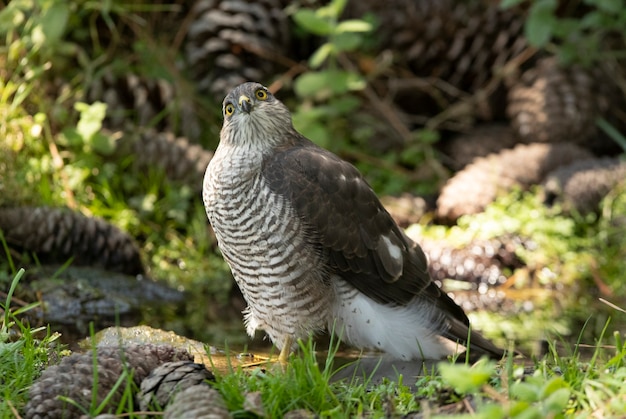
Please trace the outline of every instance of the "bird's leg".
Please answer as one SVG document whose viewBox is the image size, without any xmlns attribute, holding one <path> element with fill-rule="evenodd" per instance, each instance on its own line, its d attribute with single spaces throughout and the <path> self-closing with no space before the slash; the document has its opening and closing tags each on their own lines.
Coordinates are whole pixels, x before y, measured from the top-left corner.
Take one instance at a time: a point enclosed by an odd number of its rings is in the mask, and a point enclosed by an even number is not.
<svg viewBox="0 0 626 419">
<path fill-rule="evenodd" d="M 287 336 L 284 343 L 278 358 L 278 362 L 284 365 L 288 364 L 288 359 L 291 351 L 291 347 L 293 342 L 293 338 L 291 336 Z"/>
<path fill-rule="evenodd" d="M 277 360 L 279 364 L 283 367 L 287 365 L 289 356 L 291 352 L 291 348 L 293 341 L 293 336 L 287 336 L 284 343 Z M 262 357 L 255 354 L 255 358 L 259 358 L 259 360 L 254 361 L 243 364 L 242 367 L 246 368 L 253 367 L 272 362 L 270 358 Z"/>
</svg>

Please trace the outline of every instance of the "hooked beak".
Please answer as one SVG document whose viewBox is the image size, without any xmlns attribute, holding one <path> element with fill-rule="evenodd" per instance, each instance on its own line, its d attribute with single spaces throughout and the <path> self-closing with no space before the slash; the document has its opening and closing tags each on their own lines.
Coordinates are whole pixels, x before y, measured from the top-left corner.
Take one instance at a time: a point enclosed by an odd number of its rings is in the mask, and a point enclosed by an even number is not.
<svg viewBox="0 0 626 419">
<path fill-rule="evenodd" d="M 243 111 L 249 114 L 251 111 L 253 106 L 252 105 L 250 98 L 242 94 L 239 98 L 239 104 Z"/>
</svg>

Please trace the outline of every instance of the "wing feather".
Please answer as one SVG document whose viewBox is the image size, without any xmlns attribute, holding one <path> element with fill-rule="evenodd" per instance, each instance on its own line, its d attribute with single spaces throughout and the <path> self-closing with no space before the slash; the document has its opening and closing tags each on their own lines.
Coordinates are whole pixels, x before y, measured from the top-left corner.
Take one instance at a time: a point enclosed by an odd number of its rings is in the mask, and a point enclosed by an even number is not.
<svg viewBox="0 0 626 419">
<path fill-rule="evenodd" d="M 466 342 L 470 335 L 473 354 L 487 354 L 497 358 L 502 355 L 502 351 L 469 327 L 469 320 L 462 309 L 432 281 L 428 273 L 426 257 L 421 248 L 404 234 L 381 204 L 373 190 L 355 167 L 294 132 L 292 141 L 266 158 L 263 167 L 263 177 L 272 191 L 288 199 L 297 214 L 305 222 L 308 241 L 328 258 L 330 272 L 339 275 L 365 295 L 383 304 L 398 305 L 407 304 L 417 297 L 433 307 L 430 320 L 433 330 L 454 341 Z"/>
<path fill-rule="evenodd" d="M 382 205 L 373 190 L 355 167 L 300 136 L 286 148 L 277 150 L 264 160 L 263 175 L 270 189 L 288 199 L 296 212 L 307 225 L 307 235 L 312 244 L 327 255 L 331 268 L 362 292 L 377 301 L 388 304 L 406 304 L 416 296 L 420 295 L 438 305 L 444 304 L 447 310 L 452 310 L 459 319 L 465 322 L 467 318 L 451 300 L 446 304 L 447 297 L 441 300 L 441 292 L 428 275 L 426 259 L 421 249 L 402 232 Z"/>
</svg>

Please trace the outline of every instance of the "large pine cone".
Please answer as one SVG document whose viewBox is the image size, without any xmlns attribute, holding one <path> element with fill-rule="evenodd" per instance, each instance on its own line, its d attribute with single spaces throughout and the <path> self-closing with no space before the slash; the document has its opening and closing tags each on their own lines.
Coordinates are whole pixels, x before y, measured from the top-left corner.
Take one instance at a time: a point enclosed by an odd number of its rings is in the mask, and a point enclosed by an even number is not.
<svg viewBox="0 0 626 419">
<path fill-rule="evenodd" d="M 400 67 L 407 68 L 419 78 L 433 81 L 427 90 L 423 85 L 411 88 L 406 82 L 399 91 L 396 101 L 408 114 L 431 115 L 434 111 L 445 109 L 449 103 L 457 100 L 467 93 L 474 93 L 483 88 L 495 77 L 503 66 L 527 48 L 527 43 L 523 35 L 524 14 L 518 9 L 502 10 L 497 3 L 479 1 L 459 2 L 451 0 L 395 0 L 391 2 L 369 1 L 350 3 L 348 12 L 350 16 L 359 16 L 372 11 L 380 22 L 376 35 L 381 48 L 393 51 Z M 501 83 L 496 81 L 484 106 L 474 110 L 482 119 L 491 119 L 500 114 L 499 105 L 503 105 L 505 99 Z M 424 100 L 425 92 L 434 100 Z"/>
<path fill-rule="evenodd" d="M 75 353 L 61 360 L 60 364 L 46 369 L 39 379 L 35 381 L 29 391 L 30 399 L 25 409 L 25 417 L 33 419 L 79 417 L 81 412 L 77 407 L 60 399 L 59 396 L 67 397 L 88 410 L 91 405 L 94 380 L 94 365 L 93 352 Z M 110 347 L 96 348 L 97 387 L 95 400 L 98 406 L 107 397 L 126 368 L 135 385 L 139 386 L 140 382 L 156 367 L 166 362 L 185 360 L 191 361 L 193 357 L 185 350 L 166 345 L 147 345 L 132 345 L 126 348 Z M 115 412 L 126 387 L 123 383 L 113 394 L 105 409 L 105 412 Z"/>
<path fill-rule="evenodd" d="M 134 158 L 134 162 L 139 170 L 144 170 L 157 167 L 163 170 L 169 180 L 186 183 L 196 192 L 201 191 L 204 174 L 213 154 L 204 149 L 200 145 L 191 143 L 184 137 L 177 137 L 170 132 L 160 132 L 149 130 L 144 132 L 126 135 L 119 142 L 118 154 L 131 154 Z"/>
<path fill-rule="evenodd" d="M 176 362 L 168 362 L 154 369 L 141 383 L 141 390 L 138 397 L 140 409 L 143 411 L 149 411 L 154 403 L 160 408 L 166 407 L 175 394 L 189 387 L 205 383 L 206 380 L 215 380 L 214 375 L 202 364 L 195 363 L 190 361 L 178 361 Z"/>
<path fill-rule="evenodd" d="M 519 140 L 516 136 L 514 131 L 509 125 L 497 124 L 482 124 L 474 127 L 467 132 L 458 135 L 450 139 L 444 146 L 443 152 L 447 155 L 446 163 L 455 171 L 460 170 L 469 164 L 477 158 L 486 156 L 490 154 L 499 152 L 504 149 L 511 148 L 515 146 Z"/>
<path fill-rule="evenodd" d="M 507 111 L 514 129 L 524 142 L 570 142 L 597 149 L 606 148 L 604 136 L 596 135 L 597 131 L 595 120 L 600 116 L 605 116 L 611 106 L 610 101 L 602 92 L 602 88 L 597 71 L 587 70 L 577 65 L 565 67 L 560 66 L 555 56 L 538 60 L 537 65 L 523 73 L 520 79 L 509 88 Z"/>
<path fill-rule="evenodd" d="M 235 86 L 245 81 L 255 80 L 261 82 L 267 81 L 270 76 L 276 73 L 277 66 L 275 57 L 288 55 L 289 33 L 287 17 L 283 10 L 284 4 L 279 0 L 199 0 L 194 7 L 195 20 L 190 25 L 186 40 L 185 57 L 193 79 L 197 81 L 200 92 L 210 93 L 218 103 Z"/>
<path fill-rule="evenodd" d="M 193 105 L 184 95 L 176 91 L 174 85 L 163 79 L 149 79 L 130 73 L 118 76 L 109 70 L 93 82 L 88 91 L 87 100 L 91 102 L 100 101 L 107 104 L 107 114 L 104 122 L 107 128 L 125 130 L 131 126 L 151 127 L 161 131 L 166 130 L 181 134 L 194 140 L 199 138 L 202 130 Z"/>
<path fill-rule="evenodd" d="M 217 390 L 213 389 L 206 385 L 195 385 L 184 390 L 177 394 L 174 399 L 166 408 L 164 412 L 164 419 L 226 419 L 232 417 L 227 408 L 224 400 L 222 396 Z"/>
<path fill-rule="evenodd" d="M 129 235 L 116 227 L 99 218 L 87 217 L 79 213 L 60 208 L 38 207 L 18 207 L 14 208 L 0 208 L 0 228 L 3 232 L 8 244 L 21 250 L 37 253 L 42 262 L 55 263 L 64 263 L 72 257 L 75 265 L 97 266 L 113 271 L 136 275 L 144 272 L 138 247 Z"/>
<path fill-rule="evenodd" d="M 479 158 L 451 178 L 444 186 L 437 201 L 437 217 L 442 221 L 453 222 L 462 215 L 482 212 L 486 206 L 493 202 L 499 194 L 509 191 L 513 186 L 518 185 L 524 187 L 540 183 L 549 172 L 561 166 L 567 165 L 574 161 L 592 157 L 591 153 L 583 148 L 567 143 L 556 143 L 550 144 L 534 143 L 529 145 L 521 144 L 512 149 L 506 149 L 483 158 Z"/>
<path fill-rule="evenodd" d="M 598 158 L 574 162 L 570 165 L 559 168 L 549 174 L 543 185 L 545 190 L 545 199 L 548 204 L 557 201 L 561 201 L 566 211 L 574 211 L 584 214 L 596 211 L 600 202 L 619 182 L 623 182 L 626 177 L 626 162 L 618 158 Z"/>
</svg>

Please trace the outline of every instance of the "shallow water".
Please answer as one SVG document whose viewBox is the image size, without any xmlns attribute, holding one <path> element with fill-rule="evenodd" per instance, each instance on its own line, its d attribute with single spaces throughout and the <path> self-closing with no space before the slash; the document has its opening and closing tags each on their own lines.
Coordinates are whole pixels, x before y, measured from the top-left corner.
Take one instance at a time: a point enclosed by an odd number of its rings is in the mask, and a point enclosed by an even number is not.
<svg viewBox="0 0 626 419">
<path fill-rule="evenodd" d="M 235 293 L 228 303 L 212 301 L 206 296 L 190 293 L 170 292 L 162 286 L 149 280 L 106 273 L 88 268 L 69 268 L 63 275 L 52 280 L 45 279 L 51 273 L 31 271 L 30 285 L 36 288 L 44 298 L 45 320 L 52 325 L 52 330 L 62 332 L 62 341 L 75 350 L 77 342 L 89 334 L 88 322 L 94 321 L 96 331 L 115 324 L 125 326 L 146 324 L 158 329 L 171 330 L 177 333 L 234 353 L 252 353 L 266 356 L 272 353 L 271 343 L 261 331 L 252 340 L 245 334 L 240 311 L 245 305 Z M 501 347 L 520 351 L 529 356 L 541 356 L 547 352 L 550 345 L 555 345 L 559 353 L 565 355 L 573 352 L 578 341 L 586 351 L 591 352 L 604 329 L 606 344 L 613 344 L 611 336 L 614 331 L 624 334 L 626 330 L 626 315 L 618 309 L 626 304 L 616 300 L 613 307 L 600 302 L 597 296 L 582 293 L 576 304 L 560 305 L 562 301 L 573 301 L 561 297 L 563 291 L 545 291 L 538 300 L 534 292 L 510 294 L 507 310 L 467 311 L 473 326 Z M 378 356 L 370 354 L 360 358 L 369 371 L 378 362 L 382 370 L 391 372 L 393 368 L 413 374 L 422 367 L 411 364 L 393 364 Z M 342 347 L 341 357 L 348 363 L 357 358 L 355 351 Z M 328 347 L 328 336 L 323 335 L 318 338 L 317 348 L 322 351 Z M 508 310 L 513 306 L 521 308 L 515 311 Z"/>
</svg>

